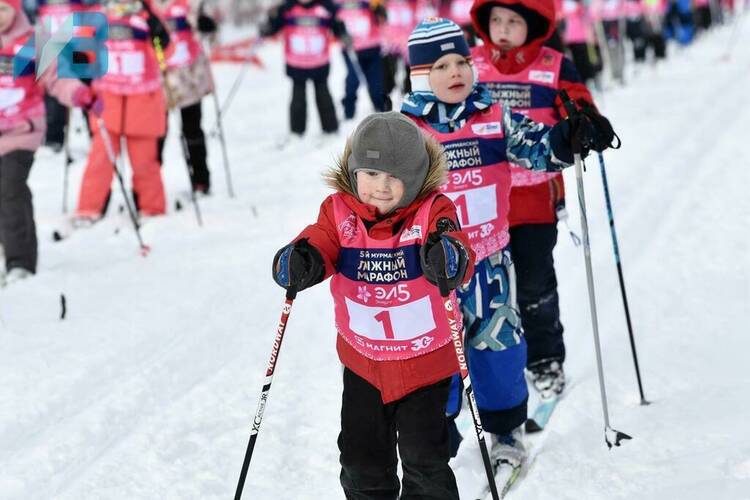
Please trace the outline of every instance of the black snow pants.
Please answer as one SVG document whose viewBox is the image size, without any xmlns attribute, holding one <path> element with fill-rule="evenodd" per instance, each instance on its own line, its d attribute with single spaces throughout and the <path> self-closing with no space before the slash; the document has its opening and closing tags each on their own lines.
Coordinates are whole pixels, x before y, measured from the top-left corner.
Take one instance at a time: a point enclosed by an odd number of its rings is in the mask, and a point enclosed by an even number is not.
<svg viewBox="0 0 750 500">
<path fill-rule="evenodd" d="M 323 133 L 330 133 L 338 131 L 338 121 L 333 101 L 327 83 L 329 71 L 329 65 L 321 67 L 308 70 L 287 66 L 287 74 L 293 81 L 292 97 L 290 105 L 290 127 L 292 133 L 300 135 L 305 133 L 307 122 L 307 111 L 306 84 L 307 80 L 312 80 L 315 92 L 315 99 Z"/>
<path fill-rule="evenodd" d="M 395 402 L 384 404 L 379 390 L 346 368 L 344 374 L 341 419 L 341 430 L 338 440 L 341 468 L 340 480 L 347 500 L 459 500 L 455 478 L 448 464 L 450 456 L 445 410 L 450 386 L 450 378 L 420 389 Z M 402 461 L 403 480 L 400 488 L 397 472 L 396 445 Z"/>
<path fill-rule="evenodd" d="M 516 270 L 518 302 L 527 344 L 527 367 L 540 360 L 554 359 L 562 362 L 565 358 L 565 348 L 563 338 L 563 327 L 559 318 L 559 305 L 556 276 L 554 267 L 553 250 L 557 241 L 557 230 L 556 223 L 548 224 L 524 224 L 510 228 L 511 251 Z"/>
<path fill-rule="evenodd" d="M 27 181 L 34 157 L 34 152 L 26 150 L 14 150 L 0 157 L 0 242 L 4 248 L 7 270 L 15 268 L 22 268 L 36 273 L 37 257 L 37 240 L 32 201 L 32 194 L 28 186 Z"/>
<path fill-rule="evenodd" d="M 180 109 L 182 130 L 186 140 L 188 153 L 192 164 L 192 169 L 190 173 L 191 183 L 193 189 L 199 188 L 206 193 L 210 187 L 210 173 L 207 164 L 207 152 L 205 136 L 201 126 L 202 114 L 202 109 L 201 100 L 195 103 Z M 165 137 L 161 137 L 158 141 L 159 160 L 162 164 L 162 154 L 165 141 Z"/>
</svg>

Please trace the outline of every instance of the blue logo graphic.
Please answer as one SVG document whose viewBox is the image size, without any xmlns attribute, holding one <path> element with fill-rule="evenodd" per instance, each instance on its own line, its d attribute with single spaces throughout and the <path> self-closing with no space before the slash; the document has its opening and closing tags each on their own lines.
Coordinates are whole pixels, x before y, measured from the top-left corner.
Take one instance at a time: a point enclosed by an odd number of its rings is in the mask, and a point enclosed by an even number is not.
<svg viewBox="0 0 750 500">
<path fill-rule="evenodd" d="M 52 31 L 49 18 L 43 25 L 38 24 L 35 33 L 19 51 L 14 58 L 13 73 L 15 78 L 28 74 L 35 64 L 37 80 L 51 64 L 57 61 L 57 78 L 95 79 L 104 75 L 108 68 L 108 52 L 106 46 L 108 31 L 107 16 L 99 12 L 76 12 L 68 15 L 56 29 Z M 87 36 L 76 35 L 77 28 L 93 28 L 93 33 L 87 33 Z"/>
</svg>

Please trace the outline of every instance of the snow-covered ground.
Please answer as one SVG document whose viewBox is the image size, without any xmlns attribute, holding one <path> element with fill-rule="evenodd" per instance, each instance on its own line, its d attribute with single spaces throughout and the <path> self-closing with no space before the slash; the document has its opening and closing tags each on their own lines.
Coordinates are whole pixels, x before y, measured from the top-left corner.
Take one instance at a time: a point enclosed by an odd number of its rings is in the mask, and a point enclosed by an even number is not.
<svg viewBox="0 0 750 500">
<path fill-rule="evenodd" d="M 63 159 L 40 150 L 32 175 L 40 242 L 39 275 L 0 291 L 0 499 L 226 499 L 233 495 L 283 300 L 283 293 L 270 279 L 272 254 L 314 218 L 327 191 L 319 177 L 341 148 L 343 138 L 321 142 L 316 111 L 309 106 L 310 139 L 280 151 L 274 145 L 286 131 L 289 82 L 284 78 L 278 45 L 268 45 L 260 53 L 267 69 L 250 71 L 225 121 L 236 199 L 227 198 L 218 140 L 209 142 L 214 194 L 201 202 L 205 226 L 198 228 L 191 207 L 145 223 L 142 236 L 153 249 L 147 259 L 139 256 L 133 231 L 117 215 L 58 244 L 49 235 L 60 221 Z M 508 497 L 515 499 L 750 499 L 750 434 L 744 422 L 750 412 L 747 312 L 750 308 L 750 164 L 746 148 L 750 126 L 750 19 L 742 20 L 730 61 L 723 59 L 732 28 L 722 27 L 654 68 L 644 68 L 623 88 L 611 89 L 599 100 L 623 139 L 623 149 L 605 154 L 646 396 L 654 404 L 640 406 L 613 258 L 598 165 L 591 157 L 585 179 L 610 416 L 614 427 L 635 437 L 611 452 L 605 445 L 582 253 L 562 228 L 556 255 L 568 353 L 569 392 L 555 413 L 528 475 Z M 332 304 L 326 285 L 303 292 L 295 302 L 245 490 L 245 499 L 339 499 L 337 437 L 340 402 L 340 366 L 335 355 Z M 186 190 L 187 181 L 176 138 L 169 138 L 163 175 L 170 195 Z M 70 204 L 74 203 L 89 140 L 81 132 L 73 136 Z M 216 65 L 221 96 L 228 91 L 239 67 Z M 573 172 L 567 172 L 570 222 L 579 231 Z M 337 56 L 330 81 L 336 100 L 342 95 L 343 67 Z M 213 127 L 213 106 L 206 100 L 203 123 L 208 131 Z M 60 321 L 61 294 L 66 298 L 67 317 Z M 115 191 L 112 207 L 121 204 Z"/>
</svg>

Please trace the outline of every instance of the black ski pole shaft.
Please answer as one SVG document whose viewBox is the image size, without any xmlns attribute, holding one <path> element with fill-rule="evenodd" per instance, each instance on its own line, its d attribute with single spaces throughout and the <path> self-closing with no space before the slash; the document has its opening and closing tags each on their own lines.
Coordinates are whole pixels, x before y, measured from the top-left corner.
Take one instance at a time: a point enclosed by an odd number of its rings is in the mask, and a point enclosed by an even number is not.
<svg viewBox="0 0 750 500">
<path fill-rule="evenodd" d="M 194 207 L 197 221 L 199 226 L 203 226 L 202 216 L 195 191 L 192 185 L 192 180 L 194 168 L 187 141 L 182 125 L 181 119 L 179 125 L 181 147 L 186 164 L 190 191 L 191 201 Z M 173 101 L 171 89 L 167 77 L 167 64 L 161 42 L 158 36 L 153 36 L 152 42 L 158 62 L 162 78 L 164 82 L 164 88 L 167 101 L 167 109 Z"/>
<path fill-rule="evenodd" d="M 645 398 L 639 366 L 631 319 L 629 309 L 620 255 L 611 200 L 609 191 L 603 154 L 599 151 L 598 156 L 609 222 L 614 255 L 618 274 L 620 289 L 622 297 L 627 326 L 629 334 L 630 343 L 638 385 L 641 401 L 641 405 L 646 405 L 650 404 Z"/>
<path fill-rule="evenodd" d="M 458 316 L 457 303 L 451 296 L 445 279 L 438 278 L 438 283 L 451 333 L 452 342 L 455 350 L 462 380 L 478 442 L 489 487 L 493 500 L 499 500 L 500 498 L 495 480 L 488 449 L 479 412 L 469 374 L 467 358 L 463 341 L 462 323 Z"/>
<path fill-rule="evenodd" d="M 67 118 L 64 133 L 63 147 L 64 157 L 63 195 L 62 200 L 62 213 L 67 214 L 68 185 L 70 164 L 73 162 L 72 156 L 70 150 L 69 138 L 71 121 L 71 110 L 67 109 Z"/>
<path fill-rule="evenodd" d="M 144 243 L 140 233 L 140 228 L 135 211 L 130 202 L 121 172 L 117 164 L 117 156 L 115 153 L 111 138 L 101 117 L 97 117 L 96 122 L 106 150 L 119 184 L 123 198 L 136 234 L 142 255 L 145 256 L 149 253 L 150 247 Z"/>
<path fill-rule="evenodd" d="M 244 485 L 256 442 L 274 375 L 275 369 L 279 356 L 287 323 L 297 291 L 293 288 L 289 288 L 286 293 L 286 299 L 282 309 L 281 317 L 277 327 L 270 358 L 260 396 L 255 416 L 253 420 L 250 436 L 238 482 L 234 500 L 241 500 Z"/>
</svg>

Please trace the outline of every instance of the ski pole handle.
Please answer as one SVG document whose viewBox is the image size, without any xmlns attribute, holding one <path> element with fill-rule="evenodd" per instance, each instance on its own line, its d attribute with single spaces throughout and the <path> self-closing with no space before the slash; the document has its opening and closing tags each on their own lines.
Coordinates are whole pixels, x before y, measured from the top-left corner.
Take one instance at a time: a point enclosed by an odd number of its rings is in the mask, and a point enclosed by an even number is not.
<svg viewBox="0 0 750 500">
<path fill-rule="evenodd" d="M 281 317 L 277 327 L 270 358 L 266 372 L 265 378 L 257 408 L 252 424 L 250 437 L 237 486 L 235 496 L 235 500 L 240 500 L 241 498 L 250 462 L 259 431 L 272 382 L 275 369 L 279 356 L 286 327 L 296 293 L 295 287 L 290 287 L 286 293 L 286 299 L 282 309 Z"/>
</svg>

